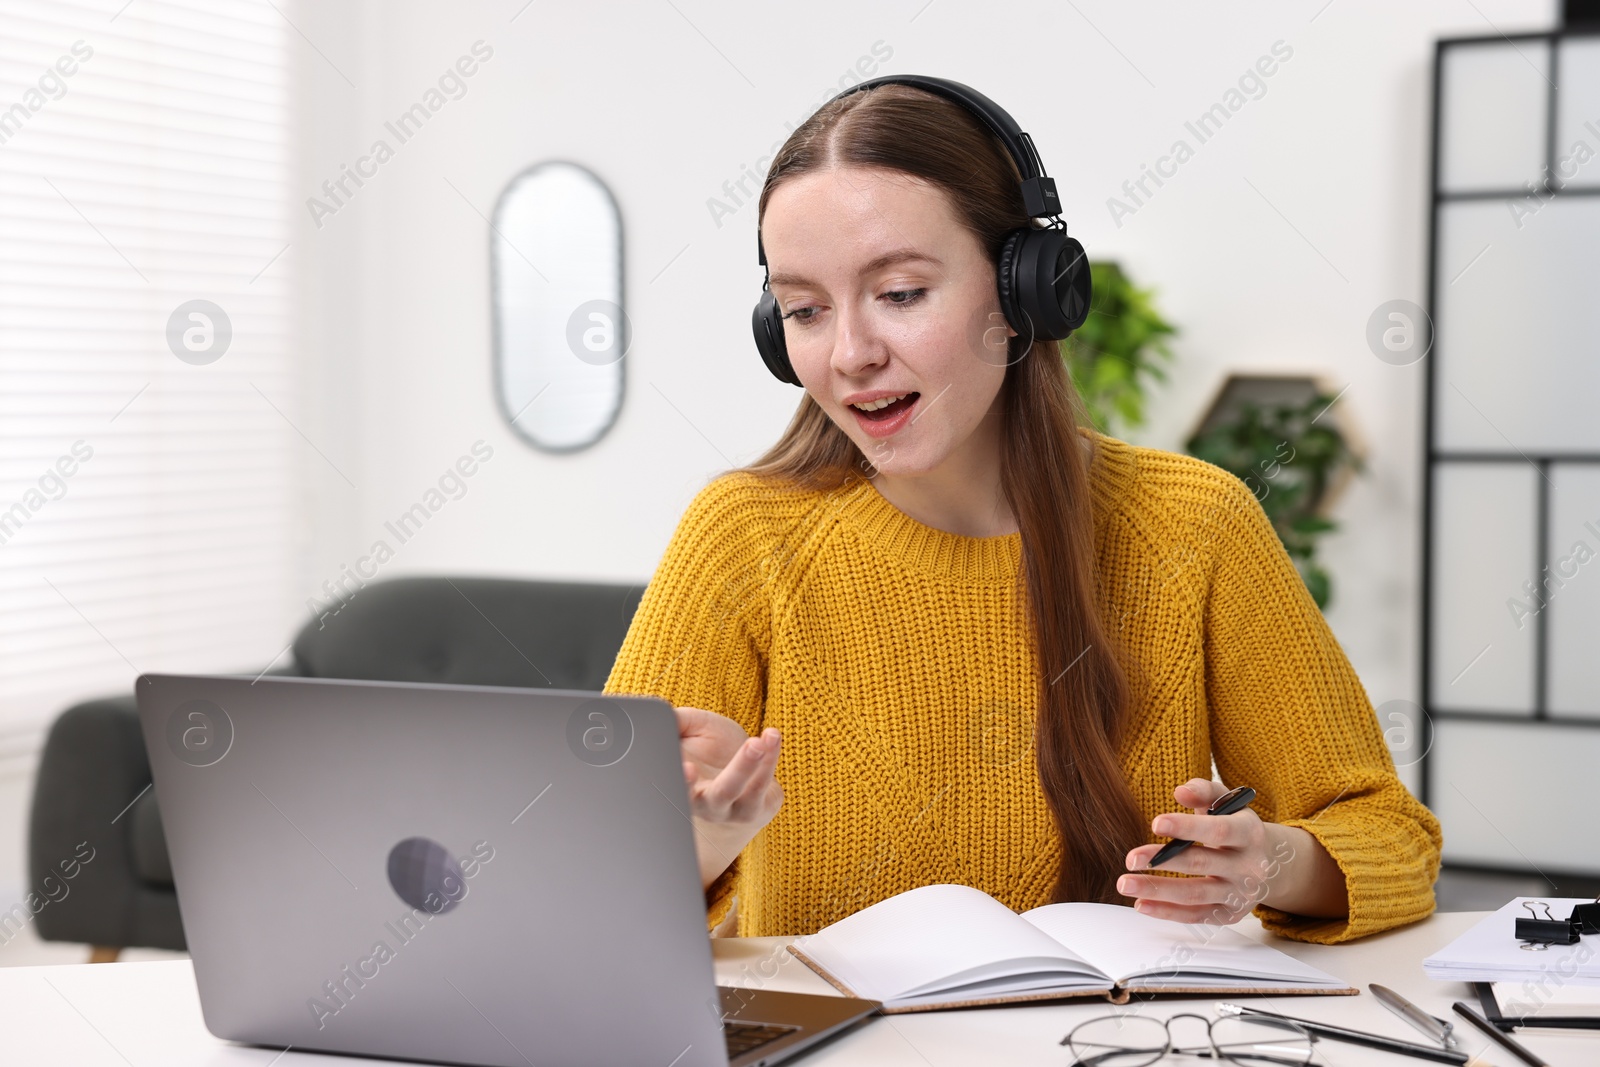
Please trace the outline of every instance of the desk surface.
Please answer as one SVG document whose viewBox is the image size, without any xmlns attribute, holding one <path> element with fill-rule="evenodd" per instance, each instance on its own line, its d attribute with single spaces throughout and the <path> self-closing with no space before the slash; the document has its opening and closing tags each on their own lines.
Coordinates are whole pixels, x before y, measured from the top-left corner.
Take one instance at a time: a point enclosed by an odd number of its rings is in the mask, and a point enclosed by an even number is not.
<svg viewBox="0 0 1600 1067">
<path fill-rule="evenodd" d="M 265 1067 L 281 1056 L 281 1067 L 315 1063 L 336 1067 L 379 1061 L 252 1048 L 219 1041 L 205 1030 L 189 961 L 0 968 L 0 1063 L 124 1067 L 207 1065 L 211 1067 Z M 1482 913 L 1445 913 L 1409 927 L 1338 946 L 1316 946 L 1270 937 L 1250 918 L 1237 928 L 1361 987 L 1361 996 L 1249 998 L 1251 1004 L 1413 1041 L 1423 1040 L 1364 991 L 1373 980 L 1390 986 L 1436 1015 L 1461 1022 L 1465 1049 L 1503 1067 L 1519 1067 L 1516 1061 L 1451 1013 L 1451 1000 L 1473 1000 L 1466 984 L 1431 981 L 1424 976 L 1419 962 L 1482 918 Z M 793 1062 L 809 1067 L 861 1064 L 918 1067 L 990 1064 L 1063 1066 L 1069 1057 L 1057 1042 L 1076 1022 L 1108 1010 L 1103 1002 L 1067 1002 L 989 1009 L 881 1016 Z M 721 984 L 825 994 L 836 992 L 783 948 L 789 938 L 714 939 L 717 979 Z M 1517 1038 L 1558 1066 L 1600 1063 L 1600 1037 L 1566 1033 L 1523 1033 Z M 1322 1043 L 1316 1062 L 1332 1067 L 1421 1064 L 1426 1062 L 1350 1045 Z M 1209 1013 L 1213 1002 L 1203 997 L 1147 1001 L 1144 1009 L 1158 1017 L 1186 1011 Z M 1178 1033 L 1180 1042 L 1204 1041 L 1195 1022 L 1196 1033 Z M 1173 1066 L 1206 1061 L 1174 1056 Z"/>
</svg>

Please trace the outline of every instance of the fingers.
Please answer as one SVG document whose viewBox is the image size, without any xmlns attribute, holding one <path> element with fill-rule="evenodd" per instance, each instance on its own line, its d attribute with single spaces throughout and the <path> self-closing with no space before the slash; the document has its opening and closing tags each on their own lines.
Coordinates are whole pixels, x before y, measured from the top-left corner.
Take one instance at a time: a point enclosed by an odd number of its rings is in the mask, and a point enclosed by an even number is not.
<svg viewBox="0 0 1600 1067">
<path fill-rule="evenodd" d="M 1189 780 L 1174 789 L 1174 797 L 1181 804 L 1192 809 L 1198 814 L 1203 814 L 1212 802 L 1227 792 L 1226 787 L 1219 783 L 1197 777 Z"/>
<path fill-rule="evenodd" d="M 1261 883 L 1246 879 L 1243 885 L 1238 884 L 1226 863 L 1218 865 L 1223 874 L 1176 878 L 1157 875 L 1125 874 L 1118 879 L 1117 892 L 1135 899 L 1132 906 L 1142 914 L 1186 922 L 1234 923 L 1266 896 Z M 1207 854 L 1213 860 L 1221 854 L 1199 847 L 1186 851 Z"/>
<path fill-rule="evenodd" d="M 702 781 L 692 793 L 697 815 L 713 821 L 743 821 L 758 816 L 776 785 L 774 774 L 781 748 L 781 736 L 777 730 L 769 727 L 758 738 L 749 738 L 741 745 L 727 765 L 707 781 Z"/>
<path fill-rule="evenodd" d="M 1230 883 L 1222 879 L 1210 877 L 1172 878 L 1152 875 L 1124 874 L 1117 881 L 1117 891 L 1123 895 L 1138 898 L 1136 905 L 1145 902 L 1157 902 L 1193 906 L 1219 903 L 1226 898 L 1231 889 Z"/>
<path fill-rule="evenodd" d="M 1224 924 L 1236 922 L 1266 896 L 1267 885 L 1275 875 L 1262 863 L 1267 842 L 1267 825 L 1249 808 L 1224 816 L 1204 814 L 1208 806 L 1228 790 L 1219 783 L 1195 777 L 1174 789 L 1174 798 L 1195 813 L 1161 813 L 1151 821 L 1154 834 L 1195 843 L 1162 864 L 1161 874 L 1144 872 L 1162 844 L 1141 845 L 1127 852 L 1124 862 L 1131 873 L 1119 877 L 1116 891 L 1134 899 L 1134 907 L 1143 914 L 1182 922 Z"/>
<path fill-rule="evenodd" d="M 1249 907 L 1231 908 L 1224 904 L 1186 905 L 1156 900 L 1141 900 L 1135 903 L 1136 910 L 1152 917 L 1194 924 L 1228 925 L 1238 921 L 1251 911 Z"/>
<path fill-rule="evenodd" d="M 1267 895 L 1267 886 L 1274 874 L 1261 863 L 1266 841 L 1265 825 L 1252 812 L 1244 811 L 1231 816 L 1160 815 L 1153 821 L 1157 831 L 1197 842 L 1162 864 L 1161 873 L 1147 872 L 1149 861 L 1162 846 L 1152 843 L 1130 850 L 1124 858 L 1130 873 L 1118 878 L 1117 892 L 1135 898 L 1134 907 L 1142 913 L 1187 922 L 1233 923 Z"/>
<path fill-rule="evenodd" d="M 1243 847 L 1249 844 L 1260 821 L 1253 811 L 1247 809 L 1231 815 L 1223 816 L 1170 813 L 1157 816 L 1151 824 L 1155 833 L 1170 837 L 1186 839 L 1214 847 Z"/>
<path fill-rule="evenodd" d="M 677 719 L 680 739 L 705 732 L 711 720 L 715 713 L 692 707 L 675 707 L 675 711 Z"/>
<path fill-rule="evenodd" d="M 759 801 L 774 781 L 775 770 L 781 748 L 781 741 L 776 730 L 769 727 L 759 738 L 753 739 L 741 750 L 745 772 L 745 782 L 742 789 L 735 795 L 733 802 L 734 807 L 749 807 Z"/>
<path fill-rule="evenodd" d="M 1130 870 L 1139 870 L 1147 868 L 1150 860 L 1164 846 L 1157 844 L 1152 845 L 1142 845 L 1130 851 L 1125 858 L 1125 869 Z"/>
<path fill-rule="evenodd" d="M 1164 861 L 1158 869 L 1165 872 L 1199 875 L 1226 875 L 1237 866 L 1237 859 L 1234 854 L 1206 846 L 1195 845 Z M 1130 871 L 1142 871 L 1150 869 L 1149 862 L 1163 846 L 1159 845 L 1143 845 L 1131 851 L 1126 858 L 1126 869 Z"/>
<path fill-rule="evenodd" d="M 742 743 L 727 764 L 703 782 L 701 793 L 703 799 L 714 805 L 727 805 L 733 802 L 757 776 L 760 765 L 767 754 L 762 739 L 751 738 Z"/>
</svg>

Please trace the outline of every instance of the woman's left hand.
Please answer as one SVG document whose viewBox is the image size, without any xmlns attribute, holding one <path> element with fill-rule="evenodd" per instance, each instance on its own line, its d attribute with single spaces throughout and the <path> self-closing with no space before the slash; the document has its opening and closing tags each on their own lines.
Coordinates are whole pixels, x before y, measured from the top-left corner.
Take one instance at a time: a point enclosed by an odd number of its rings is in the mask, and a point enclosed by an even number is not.
<svg viewBox="0 0 1600 1067">
<path fill-rule="evenodd" d="M 1154 917 L 1190 922 L 1235 923 L 1271 894 L 1273 906 L 1290 911 L 1280 900 L 1279 876 L 1307 843 L 1338 873 L 1321 845 L 1304 830 L 1265 822 L 1248 808 L 1228 816 L 1206 815 L 1206 807 L 1228 790 L 1220 784 L 1195 777 L 1173 791 L 1176 800 L 1195 814 L 1167 813 L 1154 818 L 1151 829 L 1161 836 L 1193 840 L 1194 844 L 1155 870 L 1178 872 L 1196 877 L 1174 878 L 1151 873 L 1129 873 L 1118 878 L 1117 891 L 1133 898 L 1136 910 Z M 1141 845 L 1128 853 L 1126 863 L 1128 871 L 1146 871 L 1148 862 L 1163 845 Z M 1344 893 L 1340 875 L 1339 896 Z"/>
</svg>

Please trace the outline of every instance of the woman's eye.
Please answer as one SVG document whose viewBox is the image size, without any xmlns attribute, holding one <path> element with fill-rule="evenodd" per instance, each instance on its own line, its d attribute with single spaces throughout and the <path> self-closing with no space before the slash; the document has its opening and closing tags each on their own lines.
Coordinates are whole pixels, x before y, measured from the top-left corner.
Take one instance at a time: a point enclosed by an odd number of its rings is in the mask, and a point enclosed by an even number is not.
<svg viewBox="0 0 1600 1067">
<path fill-rule="evenodd" d="M 926 293 L 926 287 L 903 290 L 895 290 L 884 293 L 881 298 L 886 300 L 891 306 L 904 307 L 917 303 Z M 785 320 L 792 319 L 802 325 L 811 325 L 822 308 L 814 306 L 803 306 L 790 311 L 782 316 Z"/>
</svg>

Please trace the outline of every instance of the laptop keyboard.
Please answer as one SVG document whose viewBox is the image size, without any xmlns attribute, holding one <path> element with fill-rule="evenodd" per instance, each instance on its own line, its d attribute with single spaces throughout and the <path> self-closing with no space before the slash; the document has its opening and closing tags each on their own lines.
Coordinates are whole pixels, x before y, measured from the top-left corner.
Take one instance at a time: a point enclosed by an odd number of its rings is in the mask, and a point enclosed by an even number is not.
<svg viewBox="0 0 1600 1067">
<path fill-rule="evenodd" d="M 725 1020 L 723 1025 L 728 1057 L 732 1059 L 765 1045 L 799 1029 L 799 1026 L 744 1022 L 735 1020 Z"/>
</svg>

